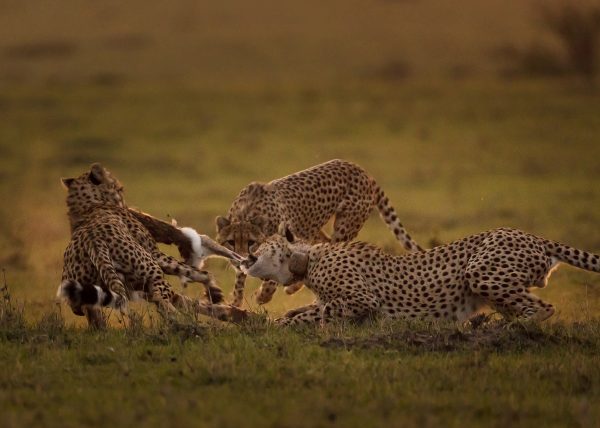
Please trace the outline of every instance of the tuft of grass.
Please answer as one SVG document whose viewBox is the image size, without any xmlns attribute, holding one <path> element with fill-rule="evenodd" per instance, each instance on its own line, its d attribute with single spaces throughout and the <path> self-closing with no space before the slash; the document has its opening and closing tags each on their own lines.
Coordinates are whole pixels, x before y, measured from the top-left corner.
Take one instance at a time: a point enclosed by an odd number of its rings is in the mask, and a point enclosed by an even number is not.
<svg viewBox="0 0 600 428">
<path fill-rule="evenodd" d="M 6 273 L 5 269 L 2 269 L 2 274 L 3 284 L 0 290 L 0 335 L 4 338 L 13 340 L 17 340 L 22 337 L 25 331 L 26 323 L 25 325 L 24 307 L 19 305 L 12 299 L 6 278 Z"/>
</svg>

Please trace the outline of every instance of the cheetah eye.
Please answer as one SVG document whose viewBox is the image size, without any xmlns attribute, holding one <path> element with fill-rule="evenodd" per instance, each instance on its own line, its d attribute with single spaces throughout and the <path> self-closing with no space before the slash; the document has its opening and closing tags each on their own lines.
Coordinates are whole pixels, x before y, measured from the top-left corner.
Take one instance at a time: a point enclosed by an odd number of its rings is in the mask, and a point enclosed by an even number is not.
<svg viewBox="0 0 600 428">
<path fill-rule="evenodd" d="M 256 242 L 252 240 L 248 240 L 248 246 L 249 248 L 254 246 L 256 243 Z"/>
<path fill-rule="evenodd" d="M 235 245 L 235 240 L 228 240 L 227 239 L 226 244 L 232 247 L 236 246 Z"/>
</svg>

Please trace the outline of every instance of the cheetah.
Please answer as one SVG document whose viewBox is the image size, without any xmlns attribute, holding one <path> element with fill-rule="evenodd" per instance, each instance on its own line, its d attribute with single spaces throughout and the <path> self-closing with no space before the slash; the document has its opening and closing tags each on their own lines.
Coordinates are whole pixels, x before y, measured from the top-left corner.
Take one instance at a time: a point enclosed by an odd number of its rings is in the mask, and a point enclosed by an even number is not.
<svg viewBox="0 0 600 428">
<path fill-rule="evenodd" d="M 387 254 L 371 244 L 360 242 L 330 244 L 326 243 L 312 244 L 296 239 L 288 228 L 280 232 L 285 236 L 275 235 L 265 242 L 241 264 L 241 268 L 246 274 L 286 285 L 301 280 L 317 297 L 315 303 L 289 312 L 275 322 L 283 325 L 324 324 L 334 319 L 361 319 L 379 314 L 393 318 L 435 320 L 466 321 L 487 307 L 492 307 L 506 318 L 544 320 L 554 314 L 554 307 L 531 293 L 533 287 L 544 288 L 552 271 L 560 262 L 591 271 L 600 273 L 600 256 L 551 241 L 515 229 L 501 228 L 481 233 L 422 252 L 396 256 Z"/>
<path fill-rule="evenodd" d="M 357 236 L 373 208 L 377 207 L 382 218 L 397 238 L 408 251 L 422 251 L 421 247 L 414 241 L 404 228 L 384 192 L 372 177 L 358 165 L 347 161 L 336 159 L 267 183 L 254 182 L 242 189 L 231 205 L 227 217 L 220 216 L 216 218 L 217 242 L 243 256 L 250 254 L 267 238 L 276 233 L 280 223 L 285 222 L 296 236 L 311 243 L 326 242 L 336 243 L 352 240 Z M 246 275 L 237 270 L 232 306 L 242 306 Z M 258 293 L 256 303 L 263 304 L 269 302 L 278 285 L 272 281 L 264 281 Z M 332 237 L 327 236 L 321 228 L 335 215 Z M 286 286 L 286 293 L 291 294 L 302 288 L 302 283 Z"/>
<path fill-rule="evenodd" d="M 58 297 L 67 300 L 74 314 L 86 317 L 91 327 L 104 327 L 104 321 L 100 307 L 111 307 L 124 311 L 128 300 L 139 292 L 143 297 L 155 303 L 163 313 L 171 313 L 178 308 L 194 309 L 203 314 L 227 317 L 230 311 L 226 306 L 209 305 L 192 300 L 174 292 L 169 284 L 163 277 L 163 273 L 180 276 L 183 280 L 203 283 L 210 301 L 217 303 L 222 300 L 221 290 L 214 283 L 209 273 L 184 264 L 171 257 L 160 252 L 151 234 L 138 219 L 143 217 L 146 224 L 153 225 L 156 232 L 159 221 L 151 222 L 148 215 L 127 209 L 123 199 L 123 188 L 119 181 L 99 164 L 93 164 L 89 170 L 76 178 L 61 179 L 68 192 L 67 202 L 71 231 L 71 240 L 65 251 L 62 281 L 58 291 Z M 188 237 L 191 245 L 190 259 L 199 258 L 203 253 L 199 235 L 189 228 L 180 231 L 183 237 Z M 177 238 L 172 231 L 169 236 L 173 239 Z"/>
</svg>

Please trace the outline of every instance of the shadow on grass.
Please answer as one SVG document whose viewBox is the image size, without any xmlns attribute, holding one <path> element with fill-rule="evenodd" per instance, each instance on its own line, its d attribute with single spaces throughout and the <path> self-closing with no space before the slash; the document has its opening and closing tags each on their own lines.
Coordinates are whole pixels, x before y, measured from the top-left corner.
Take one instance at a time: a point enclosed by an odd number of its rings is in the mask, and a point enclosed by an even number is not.
<svg viewBox="0 0 600 428">
<path fill-rule="evenodd" d="M 327 348 L 362 349 L 386 349 L 417 353 L 436 352 L 449 352 L 471 350 L 487 350 L 497 352 L 518 352 L 536 349 L 570 346 L 575 346 L 585 349 L 596 349 L 598 345 L 598 335 L 600 328 L 598 321 L 591 321 L 587 323 L 565 324 L 560 323 L 544 324 L 529 322 L 516 322 L 478 320 L 462 326 L 416 323 L 393 324 L 385 333 L 375 332 L 367 336 L 351 337 L 337 335 L 323 340 L 320 345 Z"/>
</svg>

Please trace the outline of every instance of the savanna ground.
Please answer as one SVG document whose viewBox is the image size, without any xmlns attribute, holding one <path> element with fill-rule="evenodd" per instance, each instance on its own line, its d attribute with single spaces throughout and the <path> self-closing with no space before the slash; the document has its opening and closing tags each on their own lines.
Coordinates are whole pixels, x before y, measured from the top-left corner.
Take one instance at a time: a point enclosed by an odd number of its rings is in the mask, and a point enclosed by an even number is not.
<svg viewBox="0 0 600 428">
<path fill-rule="evenodd" d="M 214 216 L 225 213 L 235 194 L 250 181 L 272 179 L 336 157 L 357 161 L 382 184 L 411 234 L 422 244 L 444 242 L 497 226 L 514 227 L 600 253 L 600 92 L 573 78 L 509 77 L 490 53 L 503 44 L 538 37 L 525 1 L 509 8 L 501 1 L 462 1 L 459 8 L 427 2 L 334 2 L 327 7 L 307 2 L 281 10 L 274 2 L 232 2 L 226 6 L 180 2 L 164 11 L 152 3 L 78 4 L 0 2 L 0 261 L 8 291 L 0 308 L 0 426 L 148 425 L 153 426 L 600 426 L 600 276 L 564 266 L 538 294 L 555 305 L 558 314 L 543 324 L 461 326 L 373 322 L 365 326 L 335 325 L 324 329 L 280 330 L 259 322 L 239 327 L 188 319 L 167 326 L 148 305 L 137 305 L 130 321 L 111 315 L 112 327 L 106 332 L 92 332 L 54 300 L 69 234 L 61 178 L 77 174 L 99 160 L 125 184 L 127 204 L 214 235 Z M 312 300 L 308 290 L 289 297 L 280 292 L 261 310 L 251 297 L 259 282 L 248 282 L 246 307 L 273 316 Z M 359 236 L 395 252 L 402 252 L 375 212 Z M 235 273 L 221 260 L 212 260 L 207 265 L 229 293 Z M 184 293 L 197 297 L 201 288 L 191 286 Z"/>
</svg>

